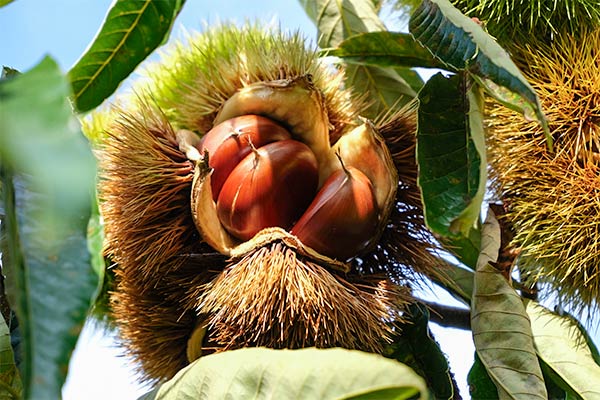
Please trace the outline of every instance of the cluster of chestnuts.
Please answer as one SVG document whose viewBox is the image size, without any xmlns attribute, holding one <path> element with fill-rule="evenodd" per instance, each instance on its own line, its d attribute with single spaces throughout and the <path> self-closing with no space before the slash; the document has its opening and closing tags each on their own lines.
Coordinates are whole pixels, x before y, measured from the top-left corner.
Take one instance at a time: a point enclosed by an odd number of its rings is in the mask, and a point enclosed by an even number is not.
<svg viewBox="0 0 600 400">
<path fill-rule="evenodd" d="M 241 241 L 251 240 L 261 230 L 271 227 L 279 227 L 289 231 L 305 245 L 322 254 L 337 259 L 344 260 L 365 249 L 375 235 L 379 215 L 372 184 L 366 175 L 354 166 L 344 166 L 344 160 L 338 158 L 341 168 L 334 171 L 319 186 L 319 163 L 313 152 L 306 144 L 294 139 L 287 129 L 271 119 L 257 115 L 242 115 L 225 121 L 217 125 L 204 136 L 199 146 L 201 153 L 208 156 L 208 164 L 212 168 L 211 187 L 220 222 L 229 233 Z"/>
</svg>

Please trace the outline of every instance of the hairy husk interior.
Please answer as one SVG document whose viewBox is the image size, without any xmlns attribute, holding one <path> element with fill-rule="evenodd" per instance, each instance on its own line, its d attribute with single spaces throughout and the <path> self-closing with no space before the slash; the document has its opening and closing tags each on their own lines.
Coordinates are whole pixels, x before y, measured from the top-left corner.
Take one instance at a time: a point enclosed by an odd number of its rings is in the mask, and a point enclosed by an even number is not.
<svg viewBox="0 0 600 400">
<path fill-rule="evenodd" d="M 328 146 L 365 122 L 358 118 L 364 104 L 341 86 L 341 72 L 322 65 L 300 37 L 251 26 L 241 28 L 222 26 L 189 38 L 189 43 L 174 46 L 164 60 L 148 69 L 149 78 L 135 88 L 137 97 L 129 99 L 128 111 L 115 109 L 98 152 L 101 171 L 99 190 L 107 237 L 107 254 L 114 263 L 117 284 L 111 299 L 114 313 L 127 353 L 139 362 L 141 378 L 148 380 L 169 379 L 204 347 L 206 352 L 260 345 L 273 347 L 336 346 L 378 352 L 393 328 L 389 321 L 400 318 L 410 296 L 398 283 L 418 284 L 417 273 L 440 275 L 422 217 L 420 198 L 416 183 L 414 105 L 381 118 L 367 128 L 379 132 L 375 144 L 388 146 L 390 167 L 398 170 L 391 183 L 392 199 L 380 194 L 381 201 L 392 204 L 380 226 L 379 238 L 363 255 L 342 266 L 326 257 L 315 254 L 281 235 L 249 245 L 207 241 L 193 221 L 199 212 L 190 202 L 202 162 L 191 146 L 181 145 L 181 137 L 206 134 L 229 99 L 267 82 L 301 82 L 319 98 L 327 121 Z M 194 331 L 204 342 L 185 352 Z M 288 129 L 295 130 L 296 122 L 283 120 Z"/>
<path fill-rule="evenodd" d="M 564 302 L 578 307 L 598 305 L 600 291 L 600 163 L 600 30 L 584 33 L 581 40 L 565 35 L 558 35 L 550 46 L 539 42 L 534 46 L 523 46 L 514 51 L 513 57 L 535 89 L 540 99 L 555 141 L 555 153 L 549 153 L 541 129 L 535 122 L 529 122 L 500 106 L 493 106 L 487 121 L 490 129 L 489 153 L 492 167 L 491 172 L 497 194 L 503 200 L 508 211 L 507 220 L 517 232 L 513 243 L 522 251 L 518 263 L 524 277 L 529 283 L 542 282 L 550 285 Z"/>
</svg>

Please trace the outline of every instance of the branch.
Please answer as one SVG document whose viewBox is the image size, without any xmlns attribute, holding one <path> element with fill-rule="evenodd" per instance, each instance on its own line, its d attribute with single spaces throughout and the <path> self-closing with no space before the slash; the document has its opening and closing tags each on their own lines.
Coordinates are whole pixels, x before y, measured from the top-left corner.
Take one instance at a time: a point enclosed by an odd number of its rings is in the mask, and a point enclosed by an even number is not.
<svg viewBox="0 0 600 400">
<path fill-rule="evenodd" d="M 436 303 L 419 300 L 421 302 L 426 305 L 430 312 L 430 320 L 442 326 L 466 330 L 471 330 L 470 310 L 454 307 L 452 307 Z"/>
</svg>

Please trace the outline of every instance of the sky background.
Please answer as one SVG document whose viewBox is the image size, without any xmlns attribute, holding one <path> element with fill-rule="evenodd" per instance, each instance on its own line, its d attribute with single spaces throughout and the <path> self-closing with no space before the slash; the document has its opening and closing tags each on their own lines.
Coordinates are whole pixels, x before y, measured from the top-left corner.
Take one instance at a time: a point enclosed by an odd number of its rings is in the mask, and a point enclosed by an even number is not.
<svg viewBox="0 0 600 400">
<path fill-rule="evenodd" d="M 17 0 L 0 10 L 0 63 L 24 72 L 34 66 L 46 55 L 51 55 L 66 73 L 84 52 L 99 29 L 112 1 L 104 0 Z M 114 333 L 99 330 L 91 324 L 86 324 L 72 358 L 67 382 L 63 390 L 64 400 L 97 399 L 125 400 L 136 399 L 151 389 L 137 383 L 133 368 L 123 356 L 116 343 Z M 226 0 L 208 1 L 188 0 L 174 25 L 171 40 L 181 38 L 184 31 L 200 30 L 205 22 L 233 21 L 239 23 L 249 20 L 275 21 L 285 30 L 300 30 L 309 39 L 316 43 L 316 30 L 297 0 Z M 450 360 L 451 366 L 464 398 L 468 398 L 466 377 L 473 360 L 474 349 L 470 331 L 442 328 L 432 323 L 433 333 Z M 443 291 L 426 293 L 427 299 L 450 305 L 461 305 Z M 598 330 L 591 332 L 599 344 Z"/>
</svg>

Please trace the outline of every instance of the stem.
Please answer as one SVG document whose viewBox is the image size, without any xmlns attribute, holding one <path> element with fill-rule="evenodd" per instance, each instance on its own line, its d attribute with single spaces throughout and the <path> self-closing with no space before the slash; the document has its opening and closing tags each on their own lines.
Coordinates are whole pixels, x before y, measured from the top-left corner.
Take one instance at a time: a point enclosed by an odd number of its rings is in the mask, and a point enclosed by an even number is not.
<svg viewBox="0 0 600 400">
<path fill-rule="evenodd" d="M 430 311 L 430 320 L 442 326 L 466 330 L 471 330 L 471 325 L 470 310 L 443 305 L 438 303 L 429 302 L 422 300 L 418 300 L 427 306 Z"/>
</svg>

